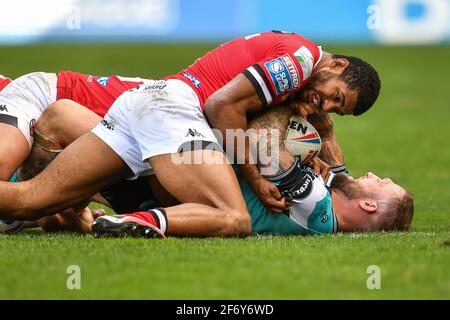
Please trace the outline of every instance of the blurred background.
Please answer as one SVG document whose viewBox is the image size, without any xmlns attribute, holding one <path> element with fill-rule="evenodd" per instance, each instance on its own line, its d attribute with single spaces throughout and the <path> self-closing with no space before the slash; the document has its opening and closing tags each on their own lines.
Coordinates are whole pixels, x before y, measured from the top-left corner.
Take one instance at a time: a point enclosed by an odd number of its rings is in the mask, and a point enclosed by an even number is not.
<svg viewBox="0 0 450 320">
<path fill-rule="evenodd" d="M 236 256 L 226 262 L 218 256 L 205 255 L 211 266 L 204 266 L 198 258 L 193 263 L 203 276 L 208 275 L 210 287 L 197 287 L 203 282 L 183 278 L 184 270 L 175 270 L 182 260 L 187 262 L 179 267 L 189 268 L 186 249 L 173 251 L 173 269 L 164 279 L 173 279 L 173 286 L 153 278 L 155 288 L 166 288 L 159 297 L 222 298 L 274 298 L 274 292 L 280 298 L 430 298 L 448 298 L 450 294 L 448 266 L 450 262 L 450 150 L 448 146 L 450 109 L 450 0 L 286 0 L 282 1 L 254 0 L 0 0 L 0 74 L 14 78 L 29 72 L 69 70 L 104 76 L 112 74 L 158 78 L 180 71 L 220 43 L 238 37 L 264 31 L 281 30 L 299 33 L 313 40 L 327 52 L 358 56 L 368 61 L 378 70 L 382 83 L 381 94 L 375 106 L 361 117 L 334 117 L 337 136 L 345 155 L 346 164 L 352 175 L 359 176 L 369 170 L 383 177 L 388 176 L 415 193 L 416 212 L 411 233 L 367 238 L 328 237 L 297 240 L 280 246 L 279 253 L 298 244 L 295 254 L 286 253 L 303 273 L 301 277 L 277 276 L 272 272 L 286 268 L 270 257 L 261 259 L 254 255 L 246 261 L 247 251 L 243 250 L 241 260 L 257 264 L 258 273 L 254 275 L 225 272 L 230 278 L 224 283 L 220 265 L 228 266 L 229 270 L 249 270 Z M 50 285 L 30 290 L 26 285 L 36 281 L 18 282 L 19 274 L 4 272 L 2 281 L 11 288 L 7 297 L 36 297 L 43 287 L 48 297 L 68 296 L 66 290 L 52 296 Z M 366 275 L 360 266 L 378 263 L 384 268 L 387 289 L 377 293 L 359 285 Z M 95 246 L 107 246 L 109 242 L 92 242 L 90 238 L 77 246 L 89 248 L 70 252 L 69 257 L 79 259 Z M 19 253 L 7 250 L 18 243 L 12 239 L 4 245 L 4 253 L 19 264 L 24 258 Z M 64 265 L 67 261 L 38 249 L 40 260 L 50 259 L 50 265 Z M 334 261 L 333 270 L 347 270 L 345 275 L 336 275 L 316 270 L 329 270 L 328 261 Z M 122 286 L 110 285 L 110 297 L 123 297 Z M 146 252 L 152 259 L 149 265 L 165 264 L 161 256 Z M 36 266 L 25 261 L 19 265 L 31 275 Z M 30 251 L 37 240 L 23 238 L 23 247 Z M 264 279 L 261 285 L 266 291 L 253 288 L 256 279 Z M 318 290 L 297 290 L 303 284 Z M 178 283 L 190 283 L 197 291 Z M 166 252 L 172 242 L 168 242 L 161 251 Z M 134 257 L 124 262 L 124 268 L 133 261 Z M 307 247 L 311 254 L 302 258 Z M 131 250 L 128 244 L 122 246 L 122 250 Z M 240 249 L 236 246 L 231 250 L 233 255 Z M 308 278 L 317 280 L 314 284 L 307 282 Z M 114 281 L 122 282 L 120 273 Z M 263 239 L 254 244 L 264 246 Z M 94 289 L 86 294 L 95 296 Z M 246 248 L 246 241 L 238 245 Z M 67 252 L 63 246 L 58 252 Z M 53 249 L 54 241 L 47 244 Z M 330 247 L 331 239 L 336 247 Z M 141 292 L 149 292 L 146 286 Z"/>
<path fill-rule="evenodd" d="M 271 0 L 229 0 L 219 1 L 197 0 L 24 0 L 1 0 L 2 18 L 0 22 L 0 42 L 9 44 L 43 42 L 65 42 L 78 41 L 83 42 L 130 41 L 174 42 L 211 41 L 224 40 L 265 30 L 287 30 L 301 33 L 318 41 L 338 43 L 383 43 L 426 44 L 444 42 L 450 40 L 450 2 L 446 0 L 342 0 L 338 2 L 329 0 L 304 1 L 290 0 L 279 2 Z"/>
</svg>

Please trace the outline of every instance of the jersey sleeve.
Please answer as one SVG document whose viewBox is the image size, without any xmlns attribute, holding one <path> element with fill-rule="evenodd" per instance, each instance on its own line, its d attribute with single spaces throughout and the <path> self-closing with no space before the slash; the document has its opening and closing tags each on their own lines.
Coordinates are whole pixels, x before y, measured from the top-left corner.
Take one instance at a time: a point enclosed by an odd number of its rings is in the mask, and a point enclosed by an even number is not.
<svg viewBox="0 0 450 320">
<path fill-rule="evenodd" d="M 246 69 L 243 73 L 253 84 L 264 106 L 272 104 L 277 104 L 285 100 L 287 96 L 301 89 L 308 80 L 314 68 L 316 67 L 322 56 L 322 49 L 311 42 L 303 44 L 300 42 L 276 53 L 261 60 Z"/>
</svg>

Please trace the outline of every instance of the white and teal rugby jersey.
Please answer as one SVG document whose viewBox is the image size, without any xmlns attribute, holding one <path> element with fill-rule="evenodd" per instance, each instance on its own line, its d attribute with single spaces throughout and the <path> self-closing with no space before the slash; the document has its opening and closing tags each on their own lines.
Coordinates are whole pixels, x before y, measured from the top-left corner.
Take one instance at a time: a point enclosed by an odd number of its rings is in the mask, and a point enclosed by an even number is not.
<svg viewBox="0 0 450 320">
<path fill-rule="evenodd" d="M 285 214 L 270 213 L 263 205 L 249 185 L 237 173 L 240 186 L 250 214 L 252 222 L 252 234 L 294 235 L 323 234 L 337 232 L 337 221 L 332 206 L 331 194 L 321 177 L 317 175 L 309 168 L 296 165 L 295 181 L 288 182 L 289 192 L 285 187 L 282 193 L 283 195 L 289 197 L 293 204 Z"/>
</svg>

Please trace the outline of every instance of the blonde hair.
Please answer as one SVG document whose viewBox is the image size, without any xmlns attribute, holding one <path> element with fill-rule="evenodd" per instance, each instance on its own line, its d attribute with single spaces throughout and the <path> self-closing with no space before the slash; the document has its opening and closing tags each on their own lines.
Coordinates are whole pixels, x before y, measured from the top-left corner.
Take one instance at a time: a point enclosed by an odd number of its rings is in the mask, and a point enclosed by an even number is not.
<svg viewBox="0 0 450 320">
<path fill-rule="evenodd" d="M 383 213 L 378 218 L 376 222 L 376 230 L 408 230 L 412 222 L 414 213 L 414 199 L 413 194 L 409 191 L 405 189 L 404 195 L 400 197 L 393 197 L 388 200 L 379 200 L 378 202 L 380 206 Z"/>
</svg>

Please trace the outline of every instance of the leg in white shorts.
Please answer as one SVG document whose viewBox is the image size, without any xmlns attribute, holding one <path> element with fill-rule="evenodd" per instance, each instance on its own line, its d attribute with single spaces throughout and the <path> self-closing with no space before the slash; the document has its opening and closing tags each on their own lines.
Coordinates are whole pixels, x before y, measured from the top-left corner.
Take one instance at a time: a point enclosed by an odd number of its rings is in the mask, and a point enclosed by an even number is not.
<svg viewBox="0 0 450 320">
<path fill-rule="evenodd" d="M 201 110 L 197 96 L 188 85 L 178 80 L 149 81 L 119 97 L 103 120 L 92 132 L 110 147 L 125 162 L 135 175 L 144 175 L 152 169 L 162 186 L 182 204 L 177 206 L 165 208 L 168 219 L 167 234 L 185 236 L 232 236 L 247 235 L 251 228 L 250 219 L 234 172 L 225 155 L 217 145 L 216 139 Z M 181 147 L 187 159 L 202 159 L 195 163 L 176 163 L 172 158 L 179 153 Z M 205 143 L 193 144 L 194 151 L 183 147 L 193 141 L 212 142 L 205 147 Z M 212 157 L 220 161 L 209 162 Z M 195 148 L 200 145 L 200 150 Z"/>
<path fill-rule="evenodd" d="M 33 142 L 32 132 L 31 130 L 34 123 L 40 116 L 45 108 L 56 100 L 57 82 L 57 75 L 52 73 L 37 72 L 25 75 L 13 81 L 0 92 L 0 180 L 7 180 L 17 168 L 26 158 Z"/>
</svg>

